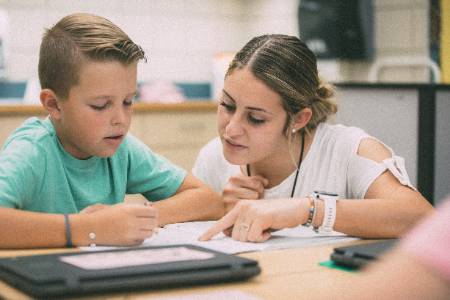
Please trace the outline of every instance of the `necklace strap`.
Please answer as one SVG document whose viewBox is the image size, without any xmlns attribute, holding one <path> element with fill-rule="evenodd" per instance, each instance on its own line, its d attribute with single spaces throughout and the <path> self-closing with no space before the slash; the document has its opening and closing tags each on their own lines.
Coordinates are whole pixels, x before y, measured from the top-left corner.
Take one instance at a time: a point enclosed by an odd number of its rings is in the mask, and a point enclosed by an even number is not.
<svg viewBox="0 0 450 300">
<path fill-rule="evenodd" d="M 305 132 L 302 128 L 301 135 L 301 139 L 302 143 L 301 144 L 301 148 L 300 155 L 297 168 L 293 186 L 291 194 L 291 198 L 293 198 L 294 195 L 297 182 L 297 180 L 300 168 L 303 158 L 304 149 L 305 139 Z"/>
<path fill-rule="evenodd" d="M 301 149 L 297 167 L 296 173 L 294 181 L 293 186 L 291 193 L 291 198 L 293 198 L 295 192 L 298 176 L 300 168 L 303 158 L 304 149 L 305 139 L 305 132 L 302 128 L 301 133 Z M 251 177 L 251 173 L 249 164 L 247 164 L 246 167 L 247 175 Z"/>
</svg>

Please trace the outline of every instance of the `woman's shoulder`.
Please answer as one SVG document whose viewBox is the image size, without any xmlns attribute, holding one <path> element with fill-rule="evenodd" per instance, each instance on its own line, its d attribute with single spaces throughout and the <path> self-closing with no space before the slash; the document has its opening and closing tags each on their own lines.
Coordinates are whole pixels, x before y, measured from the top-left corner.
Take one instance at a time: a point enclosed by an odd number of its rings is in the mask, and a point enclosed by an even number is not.
<svg viewBox="0 0 450 300">
<path fill-rule="evenodd" d="M 226 174 L 229 170 L 233 170 L 237 167 L 231 164 L 224 158 L 222 143 L 219 137 L 216 137 L 208 142 L 200 151 L 197 157 L 196 164 L 208 165 L 208 169 L 209 168 L 217 170 L 221 170 Z"/>
<path fill-rule="evenodd" d="M 334 137 L 338 139 L 343 139 L 358 138 L 364 136 L 369 136 L 364 130 L 358 127 L 351 126 L 347 126 L 343 124 L 337 124 L 323 123 L 318 126 L 318 130 L 317 131 L 319 135 L 330 137 Z"/>
<path fill-rule="evenodd" d="M 223 156 L 222 144 L 220 138 L 216 137 L 209 141 L 200 149 L 199 156 L 202 156 L 206 158 L 210 158 L 214 157 L 215 158 L 219 158 Z"/>
<path fill-rule="evenodd" d="M 360 128 L 356 127 L 348 126 L 341 124 L 335 124 L 323 123 L 318 126 L 315 135 L 316 144 L 318 144 L 318 149 L 322 149 L 323 152 L 325 148 L 333 152 L 337 151 L 342 152 L 355 153 L 362 139 L 370 137 L 370 135 Z"/>
<path fill-rule="evenodd" d="M 207 142 L 203 148 L 206 149 L 218 150 L 222 151 L 222 144 L 220 138 L 221 137 L 216 137 Z"/>
<path fill-rule="evenodd" d="M 215 191 L 220 192 L 222 191 L 229 177 L 239 172 L 239 166 L 228 163 L 224 157 L 222 143 L 218 137 L 211 140 L 200 150 L 193 168 L 192 173 L 197 177 L 212 187 Z"/>
</svg>

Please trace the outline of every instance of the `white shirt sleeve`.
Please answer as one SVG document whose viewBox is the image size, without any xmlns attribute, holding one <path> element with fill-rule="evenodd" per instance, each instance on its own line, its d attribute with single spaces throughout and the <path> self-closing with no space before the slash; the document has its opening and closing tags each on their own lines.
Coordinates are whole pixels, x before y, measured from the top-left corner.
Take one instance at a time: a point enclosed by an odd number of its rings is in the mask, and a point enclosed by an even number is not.
<svg viewBox="0 0 450 300">
<path fill-rule="evenodd" d="M 200 151 L 198 155 L 192 171 L 193 175 L 201 180 L 217 192 L 221 194 L 230 177 L 239 172 L 239 166 L 229 164 L 224 157 L 221 142 L 219 138 L 215 138 L 206 144 Z"/>
<path fill-rule="evenodd" d="M 402 184 L 416 190 L 414 186 L 411 183 L 405 167 L 405 162 L 402 157 L 395 155 L 392 149 L 380 141 L 375 139 L 384 145 L 391 153 L 391 157 L 384 160 L 380 163 L 361 156 L 356 153 L 350 158 L 347 176 L 348 176 L 347 188 L 349 193 L 349 197 L 357 199 L 363 199 L 370 185 L 382 174 L 387 170 L 391 172 L 394 177 Z"/>
</svg>

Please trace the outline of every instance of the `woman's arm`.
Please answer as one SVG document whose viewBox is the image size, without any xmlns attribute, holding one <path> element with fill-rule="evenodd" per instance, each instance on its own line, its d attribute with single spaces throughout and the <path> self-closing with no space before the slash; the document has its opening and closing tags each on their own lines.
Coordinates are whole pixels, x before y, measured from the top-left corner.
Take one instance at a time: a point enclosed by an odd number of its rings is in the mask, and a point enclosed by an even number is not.
<svg viewBox="0 0 450 300">
<path fill-rule="evenodd" d="M 418 192 L 409 187 L 402 185 L 388 169 L 372 183 L 366 192 L 365 199 L 353 200 L 340 199 L 337 203 L 334 230 L 355 236 L 369 238 L 384 238 L 397 237 L 409 229 L 420 219 L 429 213 L 433 211 L 431 204 Z M 391 157 L 391 153 L 378 141 L 371 139 L 364 139 L 361 143 L 358 150 L 358 155 L 379 162 Z M 314 222 L 316 226 L 321 224 L 323 217 L 323 205 L 322 201 L 316 201 L 317 205 L 317 217 Z"/>
<path fill-rule="evenodd" d="M 418 192 L 409 187 L 403 185 L 387 170 L 375 180 L 368 189 L 364 199 L 341 199 L 337 201 L 334 230 L 354 236 L 369 238 L 384 238 L 397 237 L 409 229 L 421 218 L 433 211 L 432 207 L 424 197 Z M 295 226 L 307 223 L 310 199 L 304 199 L 280 199 L 251 201 L 247 200 L 241 201 L 223 218 L 202 236 L 201 240 L 207 240 L 223 230 L 234 238 L 241 241 L 266 241 L 270 236 L 269 229 L 276 229 Z M 378 142 L 372 139 L 365 139 L 361 143 L 358 151 L 358 155 L 380 162 L 387 158 L 391 157 L 391 153 Z M 317 227 L 323 224 L 324 206 L 322 201 L 315 201 L 317 210 L 313 225 Z M 289 211 L 284 208 L 288 207 Z"/>
<path fill-rule="evenodd" d="M 220 195 L 207 186 L 198 179 L 192 175 L 188 174 L 174 196 L 154 203 L 153 206 L 157 208 L 159 212 L 159 219 L 160 225 L 189 221 L 208 220 L 215 220 L 221 218 L 225 213 L 225 204 L 221 199 Z"/>
<path fill-rule="evenodd" d="M 367 238 L 386 238 L 397 237 L 409 229 L 419 220 L 428 214 L 433 210 L 432 207 L 420 193 L 409 188 L 399 184 L 396 178 L 390 172 L 386 172 L 378 178 L 373 183 L 366 194 L 366 199 L 354 200 L 350 200 L 342 199 L 337 201 L 336 210 L 336 220 L 334 226 L 334 230 L 345 233 L 349 235 Z M 322 201 L 316 201 L 317 212 L 317 216 L 314 221 L 315 226 L 321 225 L 323 218 L 324 206 Z"/>
</svg>

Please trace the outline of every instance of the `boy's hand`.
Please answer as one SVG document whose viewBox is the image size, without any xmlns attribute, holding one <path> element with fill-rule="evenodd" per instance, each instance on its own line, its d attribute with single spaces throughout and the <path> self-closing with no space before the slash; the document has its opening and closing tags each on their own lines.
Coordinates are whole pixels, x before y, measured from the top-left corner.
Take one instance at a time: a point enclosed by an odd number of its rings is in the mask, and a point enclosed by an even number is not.
<svg viewBox="0 0 450 300">
<path fill-rule="evenodd" d="M 145 239 L 150 237 L 157 228 L 158 222 L 158 210 L 150 205 L 137 205 L 121 203 L 111 206 L 101 208 L 91 213 L 95 225 L 96 243 L 100 245 L 137 245 L 142 243 Z"/>
<path fill-rule="evenodd" d="M 110 206 L 111 205 L 101 204 L 95 204 L 87 207 L 80 211 L 80 213 L 92 213 L 101 209 L 103 209 Z"/>
<path fill-rule="evenodd" d="M 264 190 L 268 183 L 268 180 L 258 175 L 256 176 L 249 176 L 241 174 L 240 175 L 234 176 L 230 178 L 222 193 L 222 199 L 227 205 L 228 210 L 234 207 L 237 202 L 244 199 L 253 200 L 262 199 L 264 195 Z"/>
</svg>

